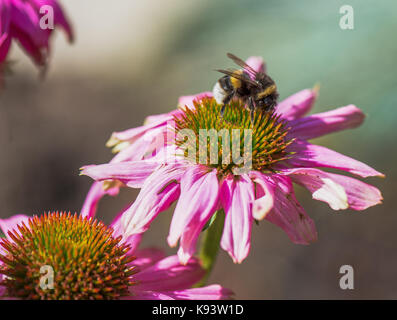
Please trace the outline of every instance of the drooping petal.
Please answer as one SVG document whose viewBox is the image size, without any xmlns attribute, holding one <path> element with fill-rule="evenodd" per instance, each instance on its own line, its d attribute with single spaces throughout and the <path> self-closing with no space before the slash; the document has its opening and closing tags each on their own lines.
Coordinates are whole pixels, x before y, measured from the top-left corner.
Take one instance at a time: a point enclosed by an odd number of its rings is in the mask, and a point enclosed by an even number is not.
<svg viewBox="0 0 397 320">
<path fill-rule="evenodd" d="M 289 160 L 285 161 L 293 167 L 325 167 L 343 170 L 362 177 L 377 176 L 383 177 L 383 174 L 363 163 L 359 161 L 329 149 L 322 146 L 311 144 L 306 141 L 297 139 L 286 149 L 290 152 L 296 152 Z"/>
<path fill-rule="evenodd" d="M 219 188 L 216 170 L 209 171 L 199 165 L 188 168 L 181 179 L 181 194 L 176 207 L 172 220 L 169 233 L 167 240 L 170 246 L 175 246 L 181 237 L 178 253 L 179 258 L 182 263 L 186 263 L 194 253 L 198 236 L 206 223 L 214 213 L 218 204 L 218 198 Z"/>
<path fill-rule="evenodd" d="M 12 37 L 17 39 L 23 48 L 31 57 L 37 65 L 45 65 L 48 55 L 48 42 L 50 34 L 50 31 L 41 29 L 39 23 L 40 18 L 37 10 L 32 5 L 32 3 L 24 1 L 18 1 L 12 0 L 11 12 L 12 26 L 10 29 L 10 33 Z"/>
<path fill-rule="evenodd" d="M 159 261 L 165 258 L 165 256 L 164 251 L 157 248 L 146 248 L 144 249 L 136 250 L 133 255 L 137 257 L 132 263 L 133 265 L 138 267 L 140 269 L 138 270 L 143 270 L 153 265 Z"/>
<path fill-rule="evenodd" d="M 84 201 L 82 208 L 80 212 L 83 217 L 88 217 L 90 218 L 95 216 L 97 210 L 97 206 L 99 201 L 103 196 L 107 194 L 112 196 L 116 196 L 119 192 L 119 188 L 117 187 L 112 188 L 108 189 L 105 190 L 102 183 L 100 182 L 94 182 L 90 188 L 90 189 Z"/>
<path fill-rule="evenodd" d="M 2 71 L 1 69 L 3 68 L 2 64 L 5 61 L 9 51 L 11 44 L 11 38 L 8 34 L 4 34 L 0 36 L 0 72 Z"/>
<path fill-rule="evenodd" d="M 362 124 L 365 118 L 364 114 L 360 109 L 353 105 L 350 105 L 329 111 L 294 120 L 287 125 L 291 127 L 289 134 L 292 137 L 307 140 L 315 138 L 334 132 L 358 127 Z"/>
<path fill-rule="evenodd" d="M 37 10 L 39 11 L 42 6 L 47 5 L 52 7 L 54 15 L 54 23 L 62 27 L 66 33 L 68 37 L 69 42 L 73 42 L 74 38 L 74 36 L 72 28 L 65 15 L 64 11 L 60 5 L 56 0 L 31 0 L 35 5 Z"/>
<path fill-rule="evenodd" d="M 134 287 L 131 287 L 131 291 L 132 295 L 123 299 L 132 300 L 230 300 L 234 293 L 230 290 L 223 287 L 219 285 L 211 285 L 205 287 L 195 288 L 180 290 L 162 292 L 152 291 L 140 291 L 136 293 L 133 292 Z"/>
<path fill-rule="evenodd" d="M 273 184 L 275 199 L 273 209 L 266 215 L 265 219 L 275 224 L 284 230 L 293 242 L 299 244 L 308 244 L 316 240 L 317 240 L 317 232 L 313 221 L 307 214 L 297 200 L 295 196 L 291 180 L 287 177 L 278 175 L 272 175 L 270 176 L 266 176 L 270 184 Z"/>
<path fill-rule="evenodd" d="M 159 168 L 151 175 L 148 178 L 143 185 L 141 190 L 136 200 L 123 214 L 121 219 L 123 225 L 125 236 L 142 233 L 146 231 L 157 214 L 167 209 L 174 201 L 178 199 L 180 192 L 179 182 L 182 175 L 185 170 L 184 166 L 172 166 L 170 165 Z"/>
<path fill-rule="evenodd" d="M 177 109 L 167 113 L 152 115 L 151 115 L 145 118 L 144 123 L 144 125 L 148 125 L 153 123 L 160 124 L 164 124 L 168 121 L 172 120 L 174 116 L 181 114 L 181 111 Z"/>
<path fill-rule="evenodd" d="M 195 95 L 185 96 L 181 96 L 178 101 L 178 107 L 183 109 L 186 107 L 190 109 L 192 109 L 194 106 L 193 101 L 198 101 L 204 98 L 212 98 L 213 96 L 212 92 L 203 92 Z"/>
<path fill-rule="evenodd" d="M 174 255 L 161 260 L 149 267 L 139 272 L 134 276 L 134 280 L 140 281 L 138 286 L 137 284 L 137 290 L 142 291 L 157 291 L 161 292 L 179 290 L 189 288 L 200 280 L 205 273 L 196 259 L 191 259 L 187 264 L 183 265 L 179 261 L 178 256 Z"/>
<path fill-rule="evenodd" d="M 256 198 L 254 202 L 253 209 L 253 215 L 254 219 L 258 220 L 262 220 L 270 211 L 274 205 L 274 186 L 270 184 L 263 174 L 258 171 L 253 171 L 250 173 L 250 177 L 256 184 Z"/>
<path fill-rule="evenodd" d="M 123 216 L 123 211 L 121 211 L 112 222 L 109 226 L 114 230 L 113 235 L 114 238 L 121 236 L 122 238 L 122 242 L 128 244 L 130 247 L 129 253 L 134 254 L 135 257 L 135 255 L 138 247 L 142 239 L 143 233 L 135 234 L 131 235 L 127 235 L 124 233 L 123 226 L 121 220 L 122 214 Z"/>
<path fill-rule="evenodd" d="M 167 124 L 167 121 L 172 121 L 174 112 L 175 111 L 165 114 L 158 115 L 152 117 L 156 117 L 156 120 L 150 121 L 146 124 L 142 126 L 136 127 L 122 131 L 112 133 L 111 137 L 107 143 L 107 147 L 111 147 L 116 143 L 122 141 L 126 141 L 132 143 L 142 136 L 146 133 L 150 133 L 153 129 L 158 129 L 165 128 Z"/>
<path fill-rule="evenodd" d="M 12 37 L 18 40 L 22 47 L 26 52 L 38 66 L 42 66 L 46 64 L 47 60 L 47 51 L 44 49 L 38 46 L 33 42 L 31 37 L 25 33 L 15 27 L 11 29 L 10 34 Z"/>
<path fill-rule="evenodd" d="M 283 174 L 290 176 L 293 181 L 307 188 L 313 194 L 313 198 L 328 203 L 332 209 L 336 210 L 350 208 L 356 210 L 364 210 L 372 206 L 379 204 L 383 199 L 379 189 L 353 178 L 341 175 L 325 172 L 317 169 L 307 168 L 298 168 L 294 169 L 282 170 Z"/>
<path fill-rule="evenodd" d="M 7 56 L 11 43 L 10 31 L 9 30 L 10 26 L 11 10 L 10 0 L 2 0 L 4 1 L 0 1 L 0 67 L 2 66 L 1 65 L 5 60 Z"/>
<path fill-rule="evenodd" d="M 166 293 L 151 291 L 142 291 L 134 292 L 133 290 L 137 289 L 133 285 L 130 289 L 130 293 L 131 295 L 126 297 L 122 297 L 121 300 L 174 300 L 176 299 L 172 297 L 168 294 L 170 293 Z"/>
<path fill-rule="evenodd" d="M 252 208 L 255 198 L 255 194 L 254 185 L 246 174 L 240 176 L 238 180 L 229 177 L 223 181 L 221 192 L 221 200 L 225 213 L 225 223 L 221 241 L 221 247 L 229 253 L 235 263 L 241 263 L 248 255 L 250 248 L 251 230 L 253 218 L 252 213 Z"/>
<path fill-rule="evenodd" d="M 171 297 L 176 300 L 227 300 L 231 299 L 234 294 L 231 290 L 225 288 L 219 285 L 214 284 L 214 285 L 205 286 L 205 287 L 185 289 L 186 290 L 179 290 L 171 292 L 167 292 L 167 296 Z"/>
<path fill-rule="evenodd" d="M 34 45 L 41 47 L 46 47 L 48 43 L 49 32 L 44 30 L 40 28 L 39 21 L 40 20 L 39 13 L 29 1 L 12 0 L 11 13 L 12 29 L 16 29 L 20 32 L 25 34 L 29 38 L 30 38 Z"/>
<path fill-rule="evenodd" d="M 280 114 L 282 119 L 293 120 L 301 117 L 310 111 L 313 105 L 317 95 L 317 91 L 312 89 L 305 89 L 287 98 L 282 101 L 276 106 L 275 111 L 278 114 Z"/>
<path fill-rule="evenodd" d="M 344 187 L 348 198 L 349 208 L 356 210 L 364 210 L 370 207 L 381 203 L 383 199 L 380 191 L 376 188 L 359 180 L 341 175 L 335 174 L 329 174 L 332 180 Z"/>
<path fill-rule="evenodd" d="M 6 33 L 8 33 L 10 23 L 11 13 L 11 1 L 9 0 L 2 0 L 0 3 L 0 35 L 2 35 Z"/>
<path fill-rule="evenodd" d="M 348 198 L 345 189 L 341 185 L 337 183 L 326 173 L 320 170 L 316 169 L 305 169 L 296 169 L 286 170 L 282 172 L 286 174 L 291 177 L 292 181 L 301 185 L 307 188 L 312 193 L 313 199 L 319 200 L 328 203 L 331 208 L 335 210 L 347 209 L 349 205 L 348 202 Z"/>
<path fill-rule="evenodd" d="M 122 182 L 128 186 L 132 188 L 141 188 L 145 181 L 160 165 L 156 161 L 146 160 L 142 160 L 140 161 L 132 161 L 116 163 L 110 163 L 99 165 L 89 165 L 82 168 L 81 174 L 86 175 L 97 181 L 112 180 L 118 180 Z"/>
</svg>

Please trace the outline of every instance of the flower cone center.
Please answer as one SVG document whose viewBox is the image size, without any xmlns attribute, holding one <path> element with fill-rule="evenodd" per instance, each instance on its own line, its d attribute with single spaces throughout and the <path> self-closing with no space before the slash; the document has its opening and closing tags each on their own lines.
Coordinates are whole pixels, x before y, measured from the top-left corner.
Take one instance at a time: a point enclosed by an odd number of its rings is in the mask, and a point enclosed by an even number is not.
<svg viewBox="0 0 397 320">
<path fill-rule="evenodd" d="M 0 273 L 4 275 L 1 285 L 6 287 L 6 296 L 27 299 L 114 299 L 128 295 L 128 286 L 133 285 L 132 276 L 136 270 L 129 264 L 134 258 L 128 254 L 129 246 L 120 243 L 122 237 L 114 238 L 112 229 L 93 219 L 83 218 L 77 215 L 56 212 L 33 217 L 29 220 L 28 225 L 22 224 L 8 234 L 12 241 L 2 239 L 0 243 L 5 250 L 0 259 L 3 263 Z"/>
<path fill-rule="evenodd" d="M 247 158 L 251 163 L 251 170 L 268 171 L 276 163 L 289 158 L 290 154 L 286 150 L 287 146 L 292 143 L 292 140 L 287 141 L 286 136 L 288 132 L 286 125 L 274 111 L 267 112 L 259 109 L 255 111 L 253 121 L 251 121 L 250 111 L 246 109 L 240 100 L 234 100 L 226 106 L 223 118 L 220 113 L 222 107 L 213 99 L 205 98 L 198 102 L 194 102 L 194 108 L 184 108 L 182 115 L 175 116 L 174 120 L 176 125 L 176 145 L 182 149 L 186 158 L 194 162 L 217 168 L 219 173 L 229 173 L 244 166 Z"/>
</svg>

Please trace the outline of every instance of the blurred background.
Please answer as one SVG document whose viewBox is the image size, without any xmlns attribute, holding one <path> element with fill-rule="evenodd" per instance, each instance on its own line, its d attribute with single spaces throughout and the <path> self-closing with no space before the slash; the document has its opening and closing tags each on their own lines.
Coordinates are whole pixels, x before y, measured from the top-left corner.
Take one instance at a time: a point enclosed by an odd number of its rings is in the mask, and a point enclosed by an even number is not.
<svg viewBox="0 0 397 320">
<path fill-rule="evenodd" d="M 243 58 L 259 54 L 266 60 L 269 73 L 277 83 L 282 98 L 320 82 L 320 95 L 313 112 L 319 112 L 352 103 L 360 107 L 367 115 L 366 123 L 358 129 L 334 134 L 314 141 L 365 162 L 386 174 L 386 179 L 373 178 L 365 180 L 381 189 L 384 197 L 384 204 L 361 212 L 346 211 L 334 212 L 324 203 L 312 200 L 310 194 L 304 190 L 297 190 L 298 198 L 317 225 L 320 240 L 309 246 L 293 245 L 282 230 L 265 221 L 253 226 L 251 253 L 242 265 L 234 265 L 226 253 L 222 252 L 210 280 L 233 289 L 238 299 L 397 299 L 397 217 L 393 194 L 397 187 L 397 175 L 395 141 L 397 94 L 396 60 L 397 2 L 390 0 L 306 1 L 252 1 L 209 0 L 193 1 L 173 0 L 165 2 L 120 0 L 116 2 L 101 0 L 89 1 L 66 0 L 61 1 L 73 24 L 77 40 L 71 47 L 59 30 L 53 40 L 53 52 L 48 75 L 44 81 L 39 81 L 38 71 L 14 43 L 11 56 L 15 60 L 14 75 L 8 78 L 6 89 L 0 97 L 0 190 L 1 218 L 21 213 L 32 215 L 53 209 L 79 211 L 92 181 L 87 177 L 78 177 L 79 169 L 82 165 L 108 162 L 112 156 L 104 144 L 112 132 L 140 125 L 146 116 L 169 111 L 175 107 L 179 96 L 210 90 L 219 76 L 213 69 L 233 66 L 224 54 L 231 52 Z M 143 246 L 161 246 L 169 253 L 177 251 L 167 247 L 166 241 L 172 210 L 157 217 L 144 239 Z M 117 212 L 136 197 L 137 190 L 122 190 L 120 197 L 103 199 L 99 208 L 99 218 L 109 223 Z M 339 285 L 339 267 L 346 264 L 353 266 L 355 273 L 355 290 L 340 290 Z M 339 7 L 349 3 L 354 9 L 354 30 L 341 30 Z"/>
</svg>

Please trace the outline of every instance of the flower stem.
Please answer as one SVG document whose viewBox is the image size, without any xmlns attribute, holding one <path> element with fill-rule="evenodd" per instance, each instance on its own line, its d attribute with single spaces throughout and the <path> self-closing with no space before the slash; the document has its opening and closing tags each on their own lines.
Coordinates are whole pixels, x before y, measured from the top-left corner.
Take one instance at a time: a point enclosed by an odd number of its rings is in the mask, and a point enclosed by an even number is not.
<svg viewBox="0 0 397 320">
<path fill-rule="evenodd" d="M 215 212 L 215 217 L 203 236 L 202 241 L 201 247 L 199 253 L 199 257 L 201 262 L 202 268 L 207 272 L 204 276 L 196 286 L 196 287 L 200 287 L 205 285 L 209 277 L 215 263 L 216 259 L 219 249 L 220 241 L 224 225 L 225 215 L 222 209 Z"/>
</svg>

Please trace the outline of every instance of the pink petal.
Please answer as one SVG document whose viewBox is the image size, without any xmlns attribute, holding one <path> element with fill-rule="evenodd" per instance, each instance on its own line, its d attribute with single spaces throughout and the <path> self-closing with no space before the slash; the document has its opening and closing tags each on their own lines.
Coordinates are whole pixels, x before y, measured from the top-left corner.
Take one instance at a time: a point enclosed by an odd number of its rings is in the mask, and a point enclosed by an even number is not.
<svg viewBox="0 0 397 320">
<path fill-rule="evenodd" d="M 376 188 L 359 180 L 341 175 L 335 174 L 329 174 L 332 180 L 344 187 L 348 198 L 349 208 L 356 210 L 364 210 L 372 206 L 382 203 L 383 198 L 380 191 Z"/>
<path fill-rule="evenodd" d="M 21 225 L 23 222 L 27 226 L 28 226 L 28 222 L 31 217 L 30 216 L 22 215 L 14 215 L 9 218 L 4 219 L 0 219 L 0 228 L 2 231 L 6 236 L 8 240 L 13 241 L 8 235 L 8 232 L 14 230 L 18 232 L 17 225 Z"/>
<path fill-rule="evenodd" d="M 144 124 L 147 125 L 155 123 L 158 124 L 165 123 L 168 121 L 172 120 L 174 116 L 178 115 L 182 112 L 181 111 L 177 109 L 167 113 L 152 115 L 145 118 Z"/>
<path fill-rule="evenodd" d="M 149 267 L 141 271 L 134 276 L 134 280 L 140 281 L 135 291 L 158 291 L 162 292 L 166 291 L 181 290 L 189 288 L 200 280 L 206 272 L 200 267 L 199 263 L 196 259 L 192 259 L 185 265 L 180 264 L 178 257 L 174 255 L 161 260 Z"/>
<path fill-rule="evenodd" d="M 21 33 L 25 34 L 27 38 L 29 38 L 35 46 L 40 47 L 46 47 L 48 43 L 49 31 L 44 32 L 40 27 L 39 24 L 40 17 L 39 19 L 38 11 L 34 8 L 33 8 L 31 3 L 27 1 L 16 0 L 12 0 L 11 13 L 12 29 L 17 29 Z"/>
<path fill-rule="evenodd" d="M 301 117 L 311 110 L 317 95 L 317 91 L 310 89 L 306 89 L 296 93 L 282 101 L 276 106 L 275 112 L 281 115 L 281 118 L 289 120 L 293 120 Z"/>
<path fill-rule="evenodd" d="M 158 169 L 151 175 L 148 178 L 143 185 L 141 190 L 135 202 L 123 213 L 122 220 L 124 231 L 126 236 L 134 234 L 139 234 L 146 231 L 157 214 L 169 208 L 172 203 L 178 199 L 180 191 L 179 181 L 185 169 L 183 166 L 165 166 Z"/>
<path fill-rule="evenodd" d="M 268 181 L 265 177 L 265 175 L 260 172 L 256 171 L 251 171 L 250 176 L 251 180 L 256 183 L 256 199 L 253 205 L 253 217 L 257 220 L 262 220 L 270 212 L 274 205 L 274 187 Z"/>
<path fill-rule="evenodd" d="M 219 188 L 216 169 L 208 172 L 209 170 L 198 165 L 188 168 L 181 179 L 181 194 L 174 213 L 171 224 L 169 234 L 167 239 L 170 246 L 175 246 L 180 238 L 181 238 L 178 254 L 181 262 L 185 264 L 194 253 L 197 239 L 203 227 L 215 211 L 218 204 L 218 196 Z"/>
<path fill-rule="evenodd" d="M 326 173 L 320 170 L 316 169 L 298 169 L 286 170 L 282 172 L 286 174 L 292 179 L 292 181 L 305 187 L 312 193 L 313 199 L 319 200 L 328 203 L 333 210 L 347 209 L 349 205 L 348 202 L 348 198 L 344 187 L 337 183 Z"/>
<path fill-rule="evenodd" d="M 121 142 L 121 145 L 126 144 L 123 149 L 119 150 L 120 144 L 113 145 L 113 152 L 118 152 L 115 156 L 110 162 L 112 163 L 116 163 L 128 161 L 134 161 L 153 158 L 157 154 L 155 153 L 164 152 L 163 149 L 172 147 L 167 145 L 166 141 L 167 137 L 166 131 L 167 127 L 166 126 L 162 127 L 159 127 L 148 131 L 140 137 L 139 137 L 132 142 Z"/>
<path fill-rule="evenodd" d="M 64 29 L 67 34 L 69 42 L 73 42 L 74 38 L 73 31 L 70 24 L 67 19 L 62 8 L 58 2 L 54 0 L 31 0 L 36 6 L 36 10 L 37 10 L 44 5 L 48 5 L 52 7 L 54 11 L 54 22 L 55 24 L 60 26 Z"/>
<path fill-rule="evenodd" d="M 330 133 L 353 128 L 360 126 L 366 117 L 360 109 L 353 105 L 349 105 L 333 110 L 316 114 L 300 119 L 293 120 L 288 124 L 291 128 L 289 135 L 293 137 L 306 140 L 316 138 Z"/>
<path fill-rule="evenodd" d="M 94 217 L 96 213 L 99 200 L 105 195 L 107 194 L 113 196 L 117 195 L 119 191 L 119 187 L 112 188 L 105 191 L 101 182 L 94 182 L 91 187 L 87 195 L 83 204 L 83 206 L 80 212 L 81 213 L 83 217 Z"/>
<path fill-rule="evenodd" d="M 112 180 L 118 180 L 122 182 L 128 186 L 132 188 L 141 188 L 145 181 L 159 166 L 157 162 L 149 160 L 143 160 L 139 161 L 132 161 L 116 163 L 111 163 L 99 165 L 93 165 L 83 166 L 81 174 L 86 175 L 97 181 Z"/>
<path fill-rule="evenodd" d="M 288 147 L 288 152 L 295 152 L 291 159 L 285 161 L 293 167 L 325 167 L 343 170 L 362 177 L 375 176 L 379 176 L 383 177 L 384 175 L 376 170 L 361 162 L 324 147 L 308 143 L 307 141 L 297 139 L 297 140 Z"/>
<path fill-rule="evenodd" d="M 241 263 L 248 255 L 250 248 L 251 229 L 253 220 L 252 211 L 252 206 L 255 199 L 255 194 L 254 185 L 246 174 L 240 176 L 238 180 L 234 180 L 229 177 L 223 182 L 221 194 L 221 201 L 226 215 L 224 228 L 221 241 L 221 247 L 229 253 L 235 263 Z"/>
<path fill-rule="evenodd" d="M 117 237 L 121 236 L 122 238 L 122 242 L 128 244 L 130 247 L 129 253 L 135 255 L 137 247 L 138 247 L 142 239 L 143 233 L 138 234 L 128 235 L 124 234 L 123 226 L 122 225 L 121 218 L 123 214 L 123 211 L 121 211 L 112 222 L 110 226 L 114 231 L 112 236 Z"/>
<path fill-rule="evenodd" d="M 109 142 L 110 143 L 114 139 L 120 141 L 127 141 L 131 143 L 135 141 L 140 137 L 154 129 L 158 129 L 166 126 L 168 121 L 173 120 L 173 116 L 176 111 L 172 111 L 172 112 L 151 117 L 156 117 L 156 121 L 149 121 L 149 123 L 145 125 L 125 130 L 126 131 L 114 132 Z"/>
<path fill-rule="evenodd" d="M 10 0 L 4 0 L 0 1 L 0 35 L 4 35 L 3 34 L 8 32 L 10 22 L 11 14 L 11 5 Z"/>
<path fill-rule="evenodd" d="M 169 292 L 166 293 L 168 297 L 171 297 L 176 300 L 229 300 L 235 294 L 231 290 L 227 289 L 215 284 L 216 285 L 205 286 L 207 287 L 194 288 Z"/>
<path fill-rule="evenodd" d="M 153 133 L 156 130 L 152 130 L 146 133 L 135 141 L 129 146 L 117 154 L 109 163 L 110 167 L 114 167 L 118 163 L 128 161 L 134 161 L 141 160 L 145 155 L 150 147 L 156 147 L 156 145 L 146 139 L 146 136 Z M 91 217 L 94 216 L 96 211 L 99 200 L 106 194 L 113 195 L 117 195 L 120 187 L 115 187 L 105 191 L 101 184 L 91 187 L 91 188 L 85 200 L 81 213 L 85 216 L 87 215 Z M 128 186 L 133 187 L 139 187 L 143 184 L 145 176 L 141 170 L 141 174 L 139 177 L 135 177 L 129 181 Z M 147 160 L 142 160 L 142 166 L 151 166 L 147 163 L 151 160 L 154 161 L 162 161 L 163 157 L 166 160 L 171 159 L 161 154 L 159 154 Z M 159 150 L 162 152 L 168 152 L 168 150 Z M 150 170 L 145 172 L 151 173 Z"/>
<path fill-rule="evenodd" d="M 149 291 L 142 291 L 134 292 L 135 288 L 135 286 L 130 287 L 131 296 L 120 298 L 123 300 L 174 300 L 176 299 L 172 297 L 168 294 L 170 293 L 165 293 Z"/>
<path fill-rule="evenodd" d="M 247 64 L 251 67 L 257 72 L 265 72 L 266 70 L 264 61 L 262 57 L 258 56 L 250 56 L 246 61 Z"/>
<path fill-rule="evenodd" d="M 11 11 L 10 1 L 8 0 L 2 0 L 4 1 L 0 1 L 0 68 L 3 61 L 4 62 L 7 56 L 11 43 L 11 38 L 9 34 Z"/>
<path fill-rule="evenodd" d="M 275 198 L 274 207 L 269 214 L 266 215 L 265 219 L 275 224 L 284 230 L 293 242 L 299 244 L 308 244 L 313 241 L 317 240 L 317 232 L 313 221 L 306 213 L 297 200 L 295 196 L 291 180 L 289 178 L 278 175 L 267 176 L 270 184 L 273 184 L 275 193 Z"/>
<path fill-rule="evenodd" d="M 204 98 L 211 98 L 213 97 L 212 92 L 204 92 L 195 95 L 185 96 L 181 96 L 178 101 L 178 107 L 182 108 L 182 109 L 186 107 L 190 109 L 192 109 L 194 106 L 193 101 L 198 101 Z"/>
<path fill-rule="evenodd" d="M 17 38 L 21 45 L 34 61 L 38 65 L 45 65 L 48 55 L 48 42 L 51 31 L 47 30 L 42 30 L 39 25 L 39 19 L 38 11 L 34 8 L 30 2 L 13 0 L 11 9 L 12 28 L 10 28 L 12 38 Z"/>
<path fill-rule="evenodd" d="M 318 169 L 304 168 L 300 168 L 294 169 L 283 170 L 283 173 L 289 175 L 294 182 L 304 186 L 311 192 L 313 193 L 313 198 L 328 203 L 332 209 L 336 210 L 350 208 L 356 210 L 363 210 L 380 203 L 383 199 L 379 190 L 372 186 L 350 177 L 324 172 Z"/>
<path fill-rule="evenodd" d="M 12 37 L 17 39 L 23 48 L 26 52 L 33 60 L 37 65 L 42 66 L 46 64 L 47 56 L 47 52 L 33 42 L 31 37 L 29 37 L 29 35 L 14 27 L 15 28 L 11 29 L 11 33 L 10 33 Z"/>
<path fill-rule="evenodd" d="M 3 34 L 0 38 L 0 75 L 1 73 L 2 63 L 5 61 L 9 51 L 11 44 L 11 37 L 7 34 Z"/>
<path fill-rule="evenodd" d="M 146 249 L 136 250 L 134 254 L 137 258 L 132 262 L 133 265 L 139 267 L 140 270 L 143 270 L 153 265 L 157 262 L 165 258 L 165 256 L 164 251 L 156 248 L 144 248 Z"/>
</svg>

